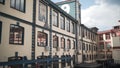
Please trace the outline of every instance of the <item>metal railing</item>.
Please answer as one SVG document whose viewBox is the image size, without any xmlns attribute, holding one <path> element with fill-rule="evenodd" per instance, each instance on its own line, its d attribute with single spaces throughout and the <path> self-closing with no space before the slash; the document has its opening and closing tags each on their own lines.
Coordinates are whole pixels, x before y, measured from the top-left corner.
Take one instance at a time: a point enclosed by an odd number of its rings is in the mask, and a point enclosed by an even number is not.
<svg viewBox="0 0 120 68">
<path fill-rule="evenodd" d="M 120 64 L 120 60 L 114 60 L 115 65 L 116 64 Z"/>
<path fill-rule="evenodd" d="M 25 59 L 21 60 L 18 60 L 5 62 L 0 62 L 0 68 L 2 67 L 5 68 L 7 65 L 9 68 L 13 68 L 8 66 L 15 66 L 19 65 L 17 66 L 22 65 L 22 67 L 19 68 L 27 68 L 28 68 L 28 64 L 29 65 L 35 65 L 34 68 L 41 68 L 36 66 L 39 66 L 36 64 L 46 64 L 44 65 L 48 66 L 56 61 L 60 62 L 58 61 L 61 60 L 61 62 L 66 62 L 66 64 L 69 60 L 73 60 L 72 59 L 71 57 L 64 57 L 60 58 L 48 58 L 42 59 L 28 60 L 23 60 Z M 14 68 L 18 68 L 20 67 L 12 67 Z M 47 68 L 49 67 L 44 67 Z M 33 67 L 34 66 L 32 66 L 32 67 Z M 30 66 L 30 68 L 31 68 L 31 67 Z"/>
</svg>

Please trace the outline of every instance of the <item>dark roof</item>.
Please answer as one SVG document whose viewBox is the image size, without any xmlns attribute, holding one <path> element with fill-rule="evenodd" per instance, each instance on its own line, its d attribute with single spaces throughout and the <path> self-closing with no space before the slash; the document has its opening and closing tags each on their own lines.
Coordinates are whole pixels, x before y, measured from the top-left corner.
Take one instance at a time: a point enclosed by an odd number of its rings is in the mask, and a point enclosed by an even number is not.
<svg viewBox="0 0 120 68">
<path fill-rule="evenodd" d="M 89 28 L 83 24 L 81 24 L 81 26 L 94 33 L 97 34 L 97 33 L 92 31 L 91 28 Z M 94 28 L 95 28 L 95 27 L 94 26 Z"/>
</svg>

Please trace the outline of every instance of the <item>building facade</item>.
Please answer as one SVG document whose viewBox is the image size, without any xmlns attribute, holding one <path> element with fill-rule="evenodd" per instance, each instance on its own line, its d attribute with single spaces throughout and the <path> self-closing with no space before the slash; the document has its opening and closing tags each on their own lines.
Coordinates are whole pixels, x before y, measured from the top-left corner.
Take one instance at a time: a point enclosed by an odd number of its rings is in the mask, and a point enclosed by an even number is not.
<svg viewBox="0 0 120 68">
<path fill-rule="evenodd" d="M 80 43 L 79 47 L 79 51 L 82 55 L 82 62 L 87 63 L 89 63 L 96 62 L 97 56 L 97 41 L 98 43 L 97 38 L 98 38 L 97 34 L 98 28 L 94 27 L 93 28 L 89 28 L 82 24 L 81 23 L 80 31 L 81 29 L 79 36 L 79 43 Z"/>
<path fill-rule="evenodd" d="M 95 61 L 96 51 L 96 39 L 97 35 L 96 34 L 96 30 L 94 33 L 94 29 L 90 29 L 85 26 L 80 24 L 80 11 L 78 16 L 75 12 L 75 14 L 77 17 L 72 16 L 63 10 L 50 0 L 28 0 L 30 1 L 24 0 L 0 0 L 0 62 L 5 62 L 13 60 L 10 58 L 12 57 L 19 56 L 20 58 L 20 60 L 22 60 L 21 58 L 25 57 L 29 60 L 40 59 L 41 57 L 42 56 L 49 57 L 49 56 L 54 58 L 54 56 L 56 56 L 60 58 L 64 56 L 69 56 L 73 58 L 74 59 L 70 62 L 62 63 L 62 61 L 57 61 L 60 62 L 57 66 L 57 68 L 72 67 L 75 62 L 80 62 L 80 64 L 83 60 L 82 60 L 83 58 L 86 63 L 87 62 Z M 54 68 L 54 63 L 53 66 Z M 72 1 L 74 0 L 70 0 Z"/>
<path fill-rule="evenodd" d="M 113 49 L 112 54 L 113 52 L 112 56 L 114 60 L 115 63 L 120 64 L 120 36 L 115 36 L 117 37 L 113 37 L 112 42 L 114 46 L 113 45 Z"/>
<path fill-rule="evenodd" d="M 98 55 L 99 59 L 112 59 L 113 57 L 113 49 L 115 49 L 114 46 L 115 48 L 115 43 L 114 45 L 115 41 L 118 41 L 113 38 L 115 37 L 119 37 L 120 36 L 120 32 L 119 29 L 120 31 L 120 26 L 118 25 L 119 26 L 114 26 L 113 29 L 102 31 L 98 32 L 98 37 L 99 35 L 98 40 L 99 40 L 98 45 L 98 52 L 99 54 Z"/>
<path fill-rule="evenodd" d="M 81 5 L 79 1 L 80 0 L 68 0 L 64 1 L 56 3 L 59 7 L 69 14 L 73 17 L 78 21 L 77 28 L 77 42 L 76 51 L 75 51 L 77 55 L 76 56 L 76 63 L 80 64 L 78 63 L 84 63 L 82 62 L 87 63 L 95 62 L 96 58 L 96 54 L 97 40 L 97 34 L 98 28 L 94 27 L 96 28 L 89 28 L 82 24 L 81 23 Z"/>
<path fill-rule="evenodd" d="M 40 56 L 44 54 L 46 56 L 52 56 L 56 55 L 59 57 L 63 56 L 64 54 L 65 56 L 69 55 L 72 57 L 73 57 L 76 44 L 76 27 L 75 27 L 78 22 L 78 21 L 71 16 L 69 15 L 60 8 L 55 4 L 51 1 L 47 0 L 28 0 L 30 1 L 24 0 L 0 0 L 0 24 L 1 28 L 0 39 L 1 39 L 0 46 L 0 62 L 7 61 L 9 61 L 8 58 L 15 55 L 17 52 L 19 56 L 22 57 L 26 56 L 28 60 L 34 59 L 38 59 L 39 57 Z M 66 63 L 65 65 L 67 67 L 71 66 Z M 64 68 L 60 66 L 65 66 L 63 65 L 62 64 L 58 66 L 61 68 Z M 72 65 L 72 62 L 71 63 Z"/>
</svg>

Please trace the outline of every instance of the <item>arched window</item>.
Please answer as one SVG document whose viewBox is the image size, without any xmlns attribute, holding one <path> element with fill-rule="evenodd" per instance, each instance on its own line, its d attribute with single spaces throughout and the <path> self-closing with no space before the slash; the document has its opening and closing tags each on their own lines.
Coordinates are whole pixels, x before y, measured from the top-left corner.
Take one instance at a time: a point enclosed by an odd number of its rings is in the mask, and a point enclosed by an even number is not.
<svg viewBox="0 0 120 68">
<path fill-rule="evenodd" d="M 73 49 L 77 48 L 76 47 L 74 39 L 73 42 Z"/>
<path fill-rule="evenodd" d="M 58 47 L 58 38 L 55 34 L 53 37 L 53 46 L 54 48 Z"/>
<path fill-rule="evenodd" d="M 65 48 L 65 40 L 62 36 L 61 41 L 61 48 Z"/>
<path fill-rule="evenodd" d="M 70 49 L 71 49 L 71 43 L 69 39 L 67 39 L 67 48 Z"/>
<path fill-rule="evenodd" d="M 37 38 L 38 36 L 37 41 L 37 45 L 40 46 L 47 46 L 47 34 L 43 32 L 38 31 L 38 33 Z"/>
</svg>

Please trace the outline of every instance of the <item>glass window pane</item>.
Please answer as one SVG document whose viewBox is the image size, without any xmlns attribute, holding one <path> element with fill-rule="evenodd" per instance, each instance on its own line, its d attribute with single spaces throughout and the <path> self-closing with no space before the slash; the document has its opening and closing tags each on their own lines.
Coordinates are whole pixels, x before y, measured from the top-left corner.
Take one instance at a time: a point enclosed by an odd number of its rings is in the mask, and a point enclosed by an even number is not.
<svg viewBox="0 0 120 68">
<path fill-rule="evenodd" d="M 53 47 L 57 47 L 58 45 L 58 37 L 57 36 L 53 36 Z"/>
<path fill-rule="evenodd" d="M 66 22 L 66 28 L 69 33 L 70 31 L 70 20 L 67 19 Z"/>
<path fill-rule="evenodd" d="M 15 7 L 15 0 L 11 0 L 11 7 Z"/>
<path fill-rule="evenodd" d="M 15 10 L 16 9 L 20 11 L 23 11 L 24 13 L 25 9 L 25 0 L 11 0 L 11 8 L 12 6 Z"/>
<path fill-rule="evenodd" d="M 55 11 L 53 11 L 53 19 L 52 17 L 53 24 L 54 26 L 58 26 L 58 13 Z"/>
<path fill-rule="evenodd" d="M 65 39 L 63 38 L 61 38 L 61 48 L 65 48 Z"/>
<path fill-rule="evenodd" d="M 70 49 L 71 47 L 70 40 L 68 38 L 67 43 L 67 48 Z"/>
<path fill-rule="evenodd" d="M 46 18 L 47 10 L 46 12 L 47 6 L 46 5 L 40 2 L 39 6 L 40 4 L 39 11 L 39 20 L 43 22 L 46 22 Z"/>
<path fill-rule="evenodd" d="M 0 0 L 0 3 L 3 3 L 4 1 L 5 0 Z"/>
<path fill-rule="evenodd" d="M 74 23 L 72 21 L 71 26 L 72 33 L 74 33 Z"/>
<path fill-rule="evenodd" d="M 47 46 L 47 34 L 42 32 L 40 32 L 38 30 L 38 32 L 37 45 L 40 46 Z"/>
<path fill-rule="evenodd" d="M 20 0 L 16 0 L 15 8 L 19 10 L 20 8 Z"/>
<path fill-rule="evenodd" d="M 65 29 L 65 26 L 64 28 L 65 24 L 64 21 L 64 17 L 62 16 L 60 17 L 61 29 Z"/>
<path fill-rule="evenodd" d="M 20 6 L 20 10 L 23 11 L 24 11 L 25 5 L 24 0 L 21 0 Z"/>
<path fill-rule="evenodd" d="M 10 44 L 23 44 L 23 40 L 24 32 L 24 28 L 20 26 L 14 25 L 10 25 L 10 33 L 9 37 L 10 35 L 9 40 Z"/>
</svg>

